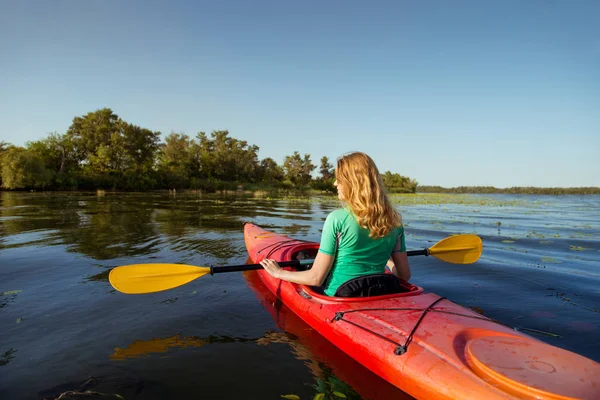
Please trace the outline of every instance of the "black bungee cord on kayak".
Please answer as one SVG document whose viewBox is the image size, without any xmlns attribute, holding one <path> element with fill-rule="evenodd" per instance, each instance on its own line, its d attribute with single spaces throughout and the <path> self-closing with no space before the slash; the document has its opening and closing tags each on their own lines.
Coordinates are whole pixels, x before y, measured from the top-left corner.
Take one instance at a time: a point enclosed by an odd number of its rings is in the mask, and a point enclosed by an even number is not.
<svg viewBox="0 0 600 400">
<path fill-rule="evenodd" d="M 416 330 L 428 312 L 436 310 L 431 309 L 439 302 L 445 299 L 445 297 L 440 297 L 425 309 L 405 308 L 389 308 L 367 309 L 357 309 L 344 312 L 337 312 L 332 322 L 335 321 L 342 321 L 346 322 L 383 339 L 397 346 L 394 352 L 397 355 L 402 355 L 406 353 L 409 345 L 412 341 L 412 338 Z M 343 318 L 345 314 L 360 311 L 393 311 L 405 310 L 423 311 L 420 317 L 414 326 L 403 345 L 392 340 L 371 330 L 353 322 Z"/>
<path fill-rule="evenodd" d="M 374 335 L 397 346 L 394 352 L 397 355 L 402 355 L 406 353 L 416 330 L 428 312 L 435 312 L 460 316 L 487 321 L 490 321 L 505 326 L 505 325 L 491 318 L 475 316 L 443 310 L 433 309 L 435 305 L 447 297 L 440 297 L 430 305 L 424 309 L 410 308 L 370 308 L 356 309 L 347 311 L 337 312 L 331 322 L 338 321 L 343 321 L 348 323 Z M 422 314 L 417 322 L 414 326 L 403 345 L 358 324 L 343 318 L 345 314 L 356 312 L 359 311 L 421 311 Z"/>
<path fill-rule="evenodd" d="M 504 324 L 497 320 L 490 318 L 464 314 L 445 310 L 433 309 L 436 304 L 442 300 L 447 299 L 444 297 L 440 297 L 428 307 L 424 309 L 408 308 L 370 308 L 356 309 L 347 311 L 337 312 L 331 322 L 338 321 L 343 321 L 361 329 L 374 335 L 397 346 L 395 350 L 395 355 L 402 355 L 406 353 L 409 345 L 416 330 L 428 312 L 435 312 L 492 322 L 517 331 L 526 331 L 546 335 L 550 335 L 549 333 L 533 329 L 512 327 Z M 345 314 L 352 313 L 358 311 L 422 311 L 423 313 L 411 331 L 407 338 L 404 345 L 402 345 L 388 338 L 358 324 L 343 318 Z"/>
</svg>

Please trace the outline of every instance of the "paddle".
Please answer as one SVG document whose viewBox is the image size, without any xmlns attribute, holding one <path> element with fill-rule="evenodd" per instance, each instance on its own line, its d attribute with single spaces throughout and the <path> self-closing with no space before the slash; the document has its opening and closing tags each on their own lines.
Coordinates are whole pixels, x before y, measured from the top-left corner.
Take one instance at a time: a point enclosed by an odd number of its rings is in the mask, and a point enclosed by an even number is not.
<svg viewBox="0 0 600 400">
<path fill-rule="evenodd" d="M 112 286 L 119 291 L 128 294 L 139 294 L 156 292 L 171 289 L 183 285 L 203 276 L 209 274 L 253 270 L 262 269 L 261 264 L 248 264 L 212 267 L 203 267 L 179 264 L 135 264 L 126 266 L 120 266 L 111 270 L 109 274 L 109 280 Z M 407 256 L 431 255 L 443 261 L 456 264 L 469 264 L 475 262 L 480 257 L 482 249 L 481 239 L 477 235 L 463 234 L 461 235 L 451 236 L 440 241 L 430 248 L 408 251 Z M 278 262 L 281 267 L 311 265 L 315 260 L 296 260 L 292 261 Z"/>
</svg>

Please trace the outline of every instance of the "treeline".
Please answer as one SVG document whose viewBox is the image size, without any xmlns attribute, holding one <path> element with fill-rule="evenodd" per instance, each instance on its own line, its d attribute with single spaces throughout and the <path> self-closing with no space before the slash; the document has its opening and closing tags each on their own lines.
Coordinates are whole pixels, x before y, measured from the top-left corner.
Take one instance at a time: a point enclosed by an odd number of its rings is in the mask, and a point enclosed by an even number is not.
<svg viewBox="0 0 600 400">
<path fill-rule="evenodd" d="M 600 187 L 584 187 L 562 188 L 527 187 L 496 188 L 489 186 L 463 186 L 451 188 L 445 188 L 438 186 L 418 186 L 418 193 L 442 193 L 465 194 L 521 194 L 544 194 L 555 195 L 578 194 L 600 194 Z"/>
<path fill-rule="evenodd" d="M 183 133 L 171 133 L 161 142 L 160 133 L 124 121 L 110 109 L 104 108 L 73 119 L 72 124 L 64 134 L 51 133 L 44 139 L 27 143 L 25 148 L 0 142 L 0 173 L 1 185 L 3 189 L 82 190 L 94 190 L 98 189 L 139 191 L 162 189 L 199 189 L 209 191 L 267 188 L 303 190 L 310 189 L 333 192 L 334 169 L 327 157 L 321 157 L 317 178 L 312 176 L 317 166 L 312 162 L 310 153 L 302 155 L 296 151 L 285 157 L 281 165 L 271 158 L 258 159 L 259 147 L 230 136 L 227 130 L 214 131 L 208 135 L 204 132 L 199 132 L 194 139 Z M 415 192 L 418 182 L 388 171 L 382 176 L 390 192 Z"/>
</svg>

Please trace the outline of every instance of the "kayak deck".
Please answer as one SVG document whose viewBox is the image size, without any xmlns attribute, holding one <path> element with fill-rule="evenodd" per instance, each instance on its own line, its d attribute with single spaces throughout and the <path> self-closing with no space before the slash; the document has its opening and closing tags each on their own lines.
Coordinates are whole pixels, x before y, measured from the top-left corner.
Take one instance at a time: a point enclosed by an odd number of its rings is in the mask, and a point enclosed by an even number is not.
<svg viewBox="0 0 600 400">
<path fill-rule="evenodd" d="M 473 311 L 409 283 L 404 283 L 405 293 L 363 298 L 335 298 L 321 294 L 309 287 L 275 279 L 261 269 L 259 275 L 267 287 L 304 321 L 349 355 L 382 378 L 415 397 L 425 399 L 600 399 L 600 364 L 574 353 L 551 346 L 493 321 Z M 318 249 L 317 243 L 293 239 L 267 231 L 253 224 L 245 224 L 244 235 L 250 258 L 255 262 L 270 258 L 280 261 L 289 261 L 301 256 L 313 259 Z"/>
</svg>

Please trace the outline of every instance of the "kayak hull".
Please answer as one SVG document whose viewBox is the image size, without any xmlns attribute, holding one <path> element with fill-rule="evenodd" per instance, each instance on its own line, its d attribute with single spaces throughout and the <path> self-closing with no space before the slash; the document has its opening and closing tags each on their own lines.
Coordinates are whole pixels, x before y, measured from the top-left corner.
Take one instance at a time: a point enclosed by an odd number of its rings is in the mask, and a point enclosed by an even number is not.
<svg viewBox="0 0 600 400">
<path fill-rule="evenodd" d="M 267 336 L 278 335 L 276 341 L 288 343 L 297 358 L 302 360 L 310 370 L 312 375 L 325 382 L 331 383 L 340 380 L 344 383 L 337 387 L 339 392 L 349 395 L 348 398 L 353 398 L 344 386 L 345 383 L 362 398 L 376 400 L 380 399 L 413 400 L 414 398 L 379 377 L 342 351 L 314 329 L 310 327 L 275 296 L 265 285 L 256 271 L 248 271 L 243 273 L 248 285 L 263 304 L 265 309 L 271 316 L 277 327 L 286 333 L 271 333 Z"/>
<path fill-rule="evenodd" d="M 420 287 L 405 283 L 406 293 L 366 298 L 335 298 L 323 295 L 309 287 L 275 279 L 262 269 L 258 274 L 266 287 L 300 318 L 348 355 L 380 377 L 407 393 L 419 399 L 600 399 L 600 364 L 574 353 L 554 347 L 502 325 L 433 293 L 427 293 Z M 267 258 L 283 261 L 293 260 L 300 252 L 314 255 L 318 249 L 318 243 L 302 241 L 268 231 L 248 222 L 244 228 L 244 236 L 250 259 L 255 263 Z"/>
</svg>

